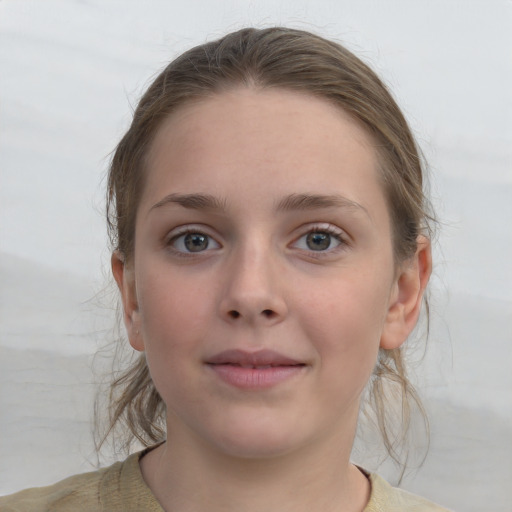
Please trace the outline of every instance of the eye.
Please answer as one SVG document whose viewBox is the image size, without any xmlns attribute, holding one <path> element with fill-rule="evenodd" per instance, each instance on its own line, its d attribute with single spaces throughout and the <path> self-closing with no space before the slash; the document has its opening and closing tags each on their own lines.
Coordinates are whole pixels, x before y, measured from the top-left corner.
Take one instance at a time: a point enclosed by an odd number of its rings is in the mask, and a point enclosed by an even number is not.
<svg viewBox="0 0 512 512">
<path fill-rule="evenodd" d="M 307 251 L 322 252 L 327 252 L 335 249 L 344 243 L 344 241 L 340 233 L 331 229 L 314 229 L 303 235 L 294 243 L 294 247 Z"/>
<path fill-rule="evenodd" d="M 221 247 L 213 238 L 206 234 L 201 232 L 189 231 L 172 237 L 169 244 L 175 251 L 182 253 L 194 253 L 203 252 L 209 249 L 216 249 Z"/>
</svg>

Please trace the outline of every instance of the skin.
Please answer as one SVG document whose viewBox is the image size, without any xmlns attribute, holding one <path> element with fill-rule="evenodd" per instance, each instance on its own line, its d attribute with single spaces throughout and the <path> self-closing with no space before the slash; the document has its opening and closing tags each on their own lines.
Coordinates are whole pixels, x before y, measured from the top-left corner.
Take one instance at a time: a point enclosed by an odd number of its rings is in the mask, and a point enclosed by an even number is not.
<svg viewBox="0 0 512 512">
<path fill-rule="evenodd" d="M 361 126 L 341 110 L 320 99 L 288 91 L 239 88 L 181 108 L 164 122 L 151 147 L 145 185 L 137 214 L 134 255 L 127 264 L 119 254 L 112 255 L 113 272 L 121 291 L 129 340 L 134 348 L 145 352 L 154 383 L 167 406 L 168 441 L 141 460 L 143 476 L 165 510 L 293 510 L 362 511 L 371 492 L 367 478 L 349 462 L 361 394 L 374 368 L 379 347 L 390 349 L 401 345 L 415 325 L 431 266 L 429 241 L 419 238 L 417 254 L 398 266 L 394 260 L 389 212 L 377 172 L 377 162 L 372 139 Z M 294 376 L 270 388 L 249 390 L 226 384 L 205 362 L 227 348 L 254 351 L 268 348 L 304 364 Z M 184 231 L 207 235 L 208 247 L 193 253 L 187 249 Z M 328 246 L 317 251 L 307 234 L 320 232 Z"/>
</svg>

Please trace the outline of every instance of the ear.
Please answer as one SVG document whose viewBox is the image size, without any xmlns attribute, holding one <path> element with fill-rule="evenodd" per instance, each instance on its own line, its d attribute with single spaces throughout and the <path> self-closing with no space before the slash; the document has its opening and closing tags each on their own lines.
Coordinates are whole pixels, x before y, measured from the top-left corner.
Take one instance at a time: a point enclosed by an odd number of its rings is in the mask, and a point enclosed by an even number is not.
<svg viewBox="0 0 512 512">
<path fill-rule="evenodd" d="M 144 346 L 143 339 L 140 333 L 140 317 L 136 291 L 135 280 L 133 266 L 126 263 L 124 257 L 118 250 L 112 254 L 111 263 L 113 275 L 120 291 L 123 308 L 123 317 L 130 344 L 135 349 L 139 351 L 144 351 Z"/>
<path fill-rule="evenodd" d="M 395 282 L 385 323 L 381 337 L 380 347 L 384 349 L 394 349 L 400 347 L 405 341 L 416 325 L 420 313 L 423 296 L 432 270 L 431 245 L 430 241 L 424 236 L 419 236 L 417 240 L 417 250 L 413 257 L 406 261 L 400 268 Z"/>
</svg>

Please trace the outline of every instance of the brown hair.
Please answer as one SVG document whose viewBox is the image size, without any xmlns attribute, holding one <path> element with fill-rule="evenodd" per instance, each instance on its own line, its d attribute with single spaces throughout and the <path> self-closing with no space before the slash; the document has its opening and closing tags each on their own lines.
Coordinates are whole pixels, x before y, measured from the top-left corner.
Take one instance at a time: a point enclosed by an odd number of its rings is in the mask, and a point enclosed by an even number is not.
<svg viewBox="0 0 512 512">
<path fill-rule="evenodd" d="M 107 206 L 107 220 L 112 247 L 128 261 L 133 256 L 135 218 L 144 182 L 146 158 L 151 144 L 163 120 L 184 104 L 210 96 L 232 87 L 277 88 L 311 94 L 335 104 L 358 120 L 376 140 L 382 180 L 391 215 L 395 260 L 397 264 L 416 253 L 418 235 L 423 232 L 430 234 L 430 217 L 423 191 L 423 172 L 420 154 L 405 118 L 384 84 L 369 67 L 343 46 L 307 32 L 284 28 L 253 29 L 247 28 L 227 35 L 219 40 L 192 48 L 170 63 L 157 77 L 142 97 L 134 113 L 132 124 L 115 150 L 108 177 Z M 165 407 L 151 379 L 143 353 L 126 371 L 111 384 L 110 398 L 111 410 L 109 433 L 119 421 L 128 426 L 127 448 L 134 437 L 146 445 L 165 439 Z M 385 382 L 393 383 L 398 390 L 402 406 L 399 412 L 403 433 L 407 432 L 411 403 L 421 405 L 414 389 L 407 380 L 401 349 L 381 350 L 367 394 L 386 447 L 391 456 L 398 460 L 397 441 L 403 437 L 390 427 L 389 409 L 386 404 L 387 393 Z"/>
</svg>

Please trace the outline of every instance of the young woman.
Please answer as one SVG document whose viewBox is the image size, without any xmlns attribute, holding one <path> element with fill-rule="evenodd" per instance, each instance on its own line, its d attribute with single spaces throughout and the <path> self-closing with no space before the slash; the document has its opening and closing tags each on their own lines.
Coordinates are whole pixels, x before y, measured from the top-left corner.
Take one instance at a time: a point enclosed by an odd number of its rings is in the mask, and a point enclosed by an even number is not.
<svg viewBox="0 0 512 512">
<path fill-rule="evenodd" d="M 414 139 L 401 112 L 379 78 L 347 49 L 310 33 L 282 28 L 261 30 L 245 29 L 188 51 L 170 64 L 157 78 L 138 104 L 131 126 L 118 146 L 110 167 L 107 212 L 113 246 L 112 269 L 121 294 L 128 340 L 142 356 L 113 386 L 112 427 L 121 423 L 148 448 L 98 472 L 75 476 L 48 488 L 27 490 L 0 500 L 1 510 L 214 512 L 267 510 L 300 512 L 441 511 L 441 507 L 388 485 L 383 479 L 349 462 L 364 389 L 390 447 L 386 381 L 402 392 L 400 412 L 416 397 L 405 376 L 401 348 L 417 322 L 431 269 L 428 207 L 422 189 L 422 165 Z"/>
</svg>

